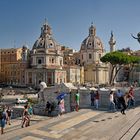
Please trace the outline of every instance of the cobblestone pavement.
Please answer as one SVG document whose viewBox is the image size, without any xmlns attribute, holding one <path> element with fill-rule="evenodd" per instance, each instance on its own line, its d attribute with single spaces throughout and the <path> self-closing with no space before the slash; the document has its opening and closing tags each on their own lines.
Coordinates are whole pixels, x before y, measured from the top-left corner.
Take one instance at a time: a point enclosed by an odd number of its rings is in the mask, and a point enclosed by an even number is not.
<svg viewBox="0 0 140 140">
<path fill-rule="evenodd" d="M 140 140 L 140 107 L 136 107 L 138 108 L 128 110 L 126 111 L 126 115 L 123 115 L 119 112 L 113 113 L 105 111 L 88 109 L 82 109 L 78 112 L 74 112 L 65 114 L 63 116 L 51 118 L 47 117 L 43 117 L 35 116 L 33 117 L 31 122 L 32 122 L 30 127 L 24 128 L 20 128 L 21 126 L 21 120 L 19 119 L 13 122 L 11 126 L 7 126 L 5 129 L 5 134 L 4 134 L 0 136 L 0 140 Z"/>
</svg>

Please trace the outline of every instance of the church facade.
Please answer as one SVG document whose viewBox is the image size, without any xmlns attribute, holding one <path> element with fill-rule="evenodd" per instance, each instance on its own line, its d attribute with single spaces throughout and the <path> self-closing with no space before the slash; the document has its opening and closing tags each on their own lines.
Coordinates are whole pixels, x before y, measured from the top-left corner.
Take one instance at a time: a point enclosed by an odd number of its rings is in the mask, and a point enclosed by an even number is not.
<svg viewBox="0 0 140 140">
<path fill-rule="evenodd" d="M 19 79 L 18 82 L 14 80 L 15 72 L 9 72 L 8 70 L 8 73 L 13 73 L 13 77 L 8 82 L 12 84 L 13 82 L 19 85 L 25 85 L 35 87 L 37 87 L 41 81 L 45 82 L 48 86 L 57 84 L 71 82 L 69 83 L 80 84 L 88 83 L 97 84 L 108 84 L 110 75 L 109 77 L 110 70 L 111 68 L 109 64 L 101 63 L 100 58 L 106 53 L 104 47 L 104 46 L 101 40 L 97 35 L 96 37 L 96 28 L 92 24 L 89 28 L 89 35 L 84 39 L 78 52 L 70 48 L 61 45 L 57 43 L 55 39 L 53 38 L 52 33 L 51 27 L 46 22 L 41 28 L 41 33 L 37 40 L 35 42 L 30 52 L 26 46 L 23 46 L 21 56 L 22 64 L 24 64 L 24 67 L 20 66 L 22 69 L 21 73 L 19 77 L 22 77 L 22 79 L 17 78 L 15 79 Z M 111 36 L 109 43 L 110 47 L 110 51 L 115 51 L 114 47 L 116 42 L 115 41 L 112 33 Z M 4 51 L 2 56 L 2 60 L 6 59 L 4 55 L 6 55 Z M 3 73 L 1 75 L 3 74 L 3 78 L 5 78 L 7 74 Z M 1 72 L 3 72 L 4 67 L 3 66 Z M 13 53 L 10 56 L 9 54 L 11 53 L 7 53 L 10 57 Z"/>
<path fill-rule="evenodd" d="M 41 34 L 39 38 L 35 42 L 31 51 L 31 68 L 27 69 L 25 78 L 26 77 L 25 82 L 26 80 L 26 85 L 31 85 L 36 86 L 40 83 L 39 82 L 43 81 L 47 83 L 47 85 L 53 85 L 56 83 L 66 82 L 67 81 L 66 76 L 66 71 L 62 69 L 63 67 L 63 55 L 61 51 L 61 47 L 55 40 L 52 36 L 52 32 L 50 27 L 46 22 L 41 29 Z"/>
<path fill-rule="evenodd" d="M 84 39 L 81 45 L 80 52 L 79 50 L 80 58 L 80 64 L 84 66 L 84 78 L 85 83 L 100 84 L 104 84 L 108 83 L 109 79 L 109 68 L 107 64 L 101 62 L 100 59 L 105 53 L 104 47 L 102 42 L 100 38 L 96 36 L 96 26 L 95 28 L 92 24 L 89 29 L 89 33 L 88 37 Z"/>
</svg>

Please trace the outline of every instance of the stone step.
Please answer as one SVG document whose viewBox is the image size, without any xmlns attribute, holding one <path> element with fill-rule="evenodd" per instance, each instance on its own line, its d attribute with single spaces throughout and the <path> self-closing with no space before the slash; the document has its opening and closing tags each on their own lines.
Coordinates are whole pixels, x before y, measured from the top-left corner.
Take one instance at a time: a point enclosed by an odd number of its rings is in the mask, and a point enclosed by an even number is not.
<svg viewBox="0 0 140 140">
<path fill-rule="evenodd" d="M 5 131 L 5 135 L 4 133 L 1 137 L 0 135 L 0 139 L 3 138 L 8 138 L 6 139 L 16 136 L 21 135 L 21 134 L 30 132 L 31 130 L 35 130 L 40 127 L 43 127 L 47 125 L 53 125 L 56 123 L 57 125 L 57 123 L 62 121 L 62 122 L 67 120 L 69 123 L 69 126 L 67 126 L 68 128 L 72 126 L 70 125 L 75 125 L 75 123 L 69 122 L 70 119 L 73 120 L 73 119 L 75 120 L 76 119 L 77 121 L 77 124 L 81 122 L 78 122 L 78 121 L 82 121 L 83 120 L 78 120 L 78 116 L 83 116 L 83 117 L 81 118 L 86 119 L 87 116 L 90 117 L 91 110 L 94 116 L 93 110 L 89 109 L 85 110 L 81 110 L 78 112 L 76 112 L 68 113 L 62 116 L 58 117 L 51 117 L 53 118 L 42 116 L 44 117 L 37 116 L 32 118 L 31 121 L 31 125 L 30 127 L 22 128 L 21 127 L 21 118 L 15 119 L 17 120 L 12 120 L 12 125 L 10 125 L 6 126 Z M 88 115 L 84 117 L 84 113 Z M 88 112 L 89 114 L 89 115 L 87 114 Z M 18 133 L 15 132 L 19 131 L 18 132 Z M 76 118 L 74 117 L 77 117 L 77 119 Z M 53 130 L 53 126 L 52 127 Z M 51 131 L 53 131 L 52 129 Z M 59 125 L 58 126 L 59 128 Z"/>
<path fill-rule="evenodd" d="M 10 131 L 1 136 L 0 135 L 0 139 L 9 140 L 14 140 L 18 139 L 25 140 L 35 139 L 42 140 L 40 139 L 57 140 L 57 139 L 64 140 L 94 140 L 92 139 L 99 140 L 117 140 L 123 136 L 125 134 L 127 134 L 122 140 L 126 140 L 127 138 L 126 136 L 129 134 L 129 137 L 132 137 L 132 134 L 127 133 L 129 128 L 133 126 L 135 126 L 135 129 L 131 129 L 131 133 L 135 132 L 136 134 L 139 127 L 140 122 L 136 125 L 135 125 L 134 124 L 139 117 L 140 111 L 140 107 L 126 111 L 126 115 L 123 115 L 119 112 L 112 113 L 105 111 L 89 109 L 85 109 L 81 110 L 78 112 L 73 112 L 62 115 L 64 116 L 56 117 L 48 118 L 48 117 L 44 120 L 37 123 L 33 124 L 29 127 L 16 130 Z M 20 126 L 20 118 L 18 121 L 13 124 L 14 125 L 15 123 L 15 128 Z M 34 122 L 38 119 L 40 120 L 40 116 L 37 116 Z"/>
<path fill-rule="evenodd" d="M 5 130 L 5 134 L 6 133 L 14 131 L 21 129 L 22 118 L 20 116 L 19 118 L 13 119 L 11 121 L 11 125 L 6 124 Z M 30 118 L 31 120 L 31 124 L 29 125 L 33 125 L 41 121 L 48 119 L 50 119 L 50 118 L 46 116 L 42 116 L 34 115 Z"/>
</svg>

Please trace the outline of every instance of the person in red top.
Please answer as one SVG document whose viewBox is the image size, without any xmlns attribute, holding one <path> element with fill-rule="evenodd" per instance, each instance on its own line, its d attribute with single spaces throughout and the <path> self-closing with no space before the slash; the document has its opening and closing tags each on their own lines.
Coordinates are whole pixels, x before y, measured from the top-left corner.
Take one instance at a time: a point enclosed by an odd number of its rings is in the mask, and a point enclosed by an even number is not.
<svg viewBox="0 0 140 140">
<path fill-rule="evenodd" d="M 128 109 L 130 106 L 134 106 L 135 105 L 134 94 L 134 90 L 132 85 L 130 88 L 128 98 L 129 96 L 128 105 Z"/>
<path fill-rule="evenodd" d="M 97 110 L 99 106 L 99 94 L 98 89 L 95 94 L 95 106 Z"/>
</svg>

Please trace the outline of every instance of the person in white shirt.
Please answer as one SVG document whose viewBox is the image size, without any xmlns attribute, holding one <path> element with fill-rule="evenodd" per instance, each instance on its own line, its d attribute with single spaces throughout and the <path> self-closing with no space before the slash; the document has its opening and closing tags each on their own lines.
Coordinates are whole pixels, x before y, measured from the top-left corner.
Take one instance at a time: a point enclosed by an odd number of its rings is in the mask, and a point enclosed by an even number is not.
<svg viewBox="0 0 140 140">
<path fill-rule="evenodd" d="M 113 111 L 116 111 L 114 100 L 114 93 L 115 92 L 111 91 L 109 97 L 110 104 L 109 105 L 109 109 L 111 112 L 113 108 Z"/>
</svg>

